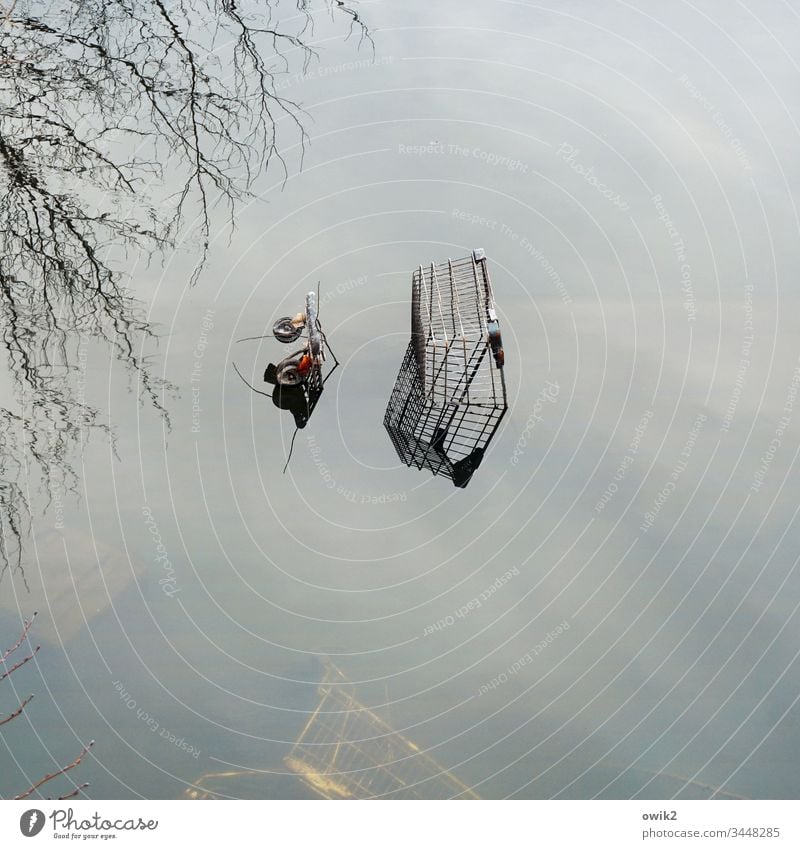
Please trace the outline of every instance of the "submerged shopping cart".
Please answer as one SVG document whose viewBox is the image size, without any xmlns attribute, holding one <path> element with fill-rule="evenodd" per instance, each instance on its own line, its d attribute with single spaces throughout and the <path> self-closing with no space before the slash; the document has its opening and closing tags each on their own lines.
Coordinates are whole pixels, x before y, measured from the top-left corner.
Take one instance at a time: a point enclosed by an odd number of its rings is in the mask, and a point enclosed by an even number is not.
<svg viewBox="0 0 800 849">
<path fill-rule="evenodd" d="M 414 272 L 412 284 L 411 338 L 385 413 L 384 425 L 402 462 L 450 478 L 457 487 L 465 487 L 478 467 L 507 409 L 503 348 L 485 253 L 478 248 L 469 257 L 437 265 L 421 266 Z"/>
<path fill-rule="evenodd" d="M 297 794 L 297 790 L 273 783 L 279 775 L 283 782 L 290 773 L 299 776 L 305 790 L 317 798 L 334 799 L 479 799 L 478 794 L 415 743 L 393 728 L 387 720 L 388 696 L 382 709 L 371 708 L 362 702 L 355 686 L 330 659 L 325 659 L 325 675 L 318 689 L 320 699 L 290 751 L 284 756 L 283 763 L 288 770 L 280 770 L 276 764 L 266 763 L 259 769 L 234 769 L 205 773 L 187 787 L 183 797 L 192 799 L 269 798 L 277 792 Z"/>
</svg>

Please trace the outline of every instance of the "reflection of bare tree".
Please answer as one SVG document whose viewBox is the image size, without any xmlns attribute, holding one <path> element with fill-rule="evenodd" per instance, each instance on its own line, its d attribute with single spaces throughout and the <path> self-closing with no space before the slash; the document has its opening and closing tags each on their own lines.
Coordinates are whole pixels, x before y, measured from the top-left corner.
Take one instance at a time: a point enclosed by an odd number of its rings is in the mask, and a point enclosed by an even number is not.
<svg viewBox="0 0 800 849">
<path fill-rule="evenodd" d="M 29 632 L 36 616 L 35 612 L 29 621 L 25 622 L 20 636 L 15 644 L 0 655 L 0 681 L 9 678 L 13 673 L 33 659 L 41 647 L 37 646 L 20 659 L 16 659 L 15 653 L 27 641 Z M 93 741 L 83 746 L 79 754 L 73 761 L 51 773 L 48 773 L 14 798 L 19 800 L 27 798 L 37 791 L 45 784 L 77 767 L 93 745 Z M 0 719 L 0 726 L 5 725 L 21 715 L 33 698 L 32 694 L 21 701 L 18 707 L 6 716 Z M 73 790 L 57 798 L 62 800 L 72 798 L 89 786 L 88 782 L 75 786 Z"/>
<path fill-rule="evenodd" d="M 157 0 L 27 0 L 0 9 L 0 269 L 0 337 L 18 397 L 0 412 L 0 498 L 3 568 L 20 567 L 20 542 L 27 513 L 26 493 L 17 482 L 33 468 L 49 489 L 56 473 L 67 488 L 76 483 L 67 461 L 70 449 L 88 430 L 104 427 L 98 410 L 88 404 L 76 384 L 75 339 L 89 337 L 136 373 L 142 399 L 160 408 L 164 388 L 140 354 L 142 341 L 153 332 L 121 280 L 114 257 L 127 248 L 163 249 L 175 242 L 186 219 L 199 221 L 198 272 L 207 255 L 212 225 L 212 205 L 221 199 L 231 213 L 254 179 L 274 161 L 287 173 L 281 150 L 284 131 L 306 141 L 298 104 L 280 95 L 275 84 L 294 58 L 307 65 L 316 55 L 308 40 L 313 32 L 313 15 L 307 0 L 282 3 L 278 0 L 188 0 L 173 5 Z M 332 0 L 329 14 L 344 17 L 351 34 L 370 39 L 357 12 L 340 0 Z M 164 199 L 147 189 L 160 186 L 167 170 L 178 191 Z"/>
</svg>

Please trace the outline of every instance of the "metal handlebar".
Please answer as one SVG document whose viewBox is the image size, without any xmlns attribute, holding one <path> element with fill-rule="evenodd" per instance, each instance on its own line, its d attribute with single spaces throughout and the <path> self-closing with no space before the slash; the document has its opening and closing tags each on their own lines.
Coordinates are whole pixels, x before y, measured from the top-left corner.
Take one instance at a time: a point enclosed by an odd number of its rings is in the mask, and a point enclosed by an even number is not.
<svg viewBox="0 0 800 849">
<path fill-rule="evenodd" d="M 322 356 L 322 337 L 318 327 L 317 318 L 317 313 L 316 296 L 315 292 L 311 291 L 306 295 L 306 324 L 309 340 L 309 350 L 315 362 L 319 360 Z"/>
</svg>

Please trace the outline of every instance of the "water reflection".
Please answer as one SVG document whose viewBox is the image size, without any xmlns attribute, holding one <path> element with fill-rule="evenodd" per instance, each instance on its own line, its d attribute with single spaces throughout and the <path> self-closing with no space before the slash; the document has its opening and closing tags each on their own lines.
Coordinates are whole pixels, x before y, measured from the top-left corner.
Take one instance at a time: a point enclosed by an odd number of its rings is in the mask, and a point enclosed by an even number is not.
<svg viewBox="0 0 800 849">
<path fill-rule="evenodd" d="M 795 621 L 797 617 L 797 340 L 787 319 L 798 310 L 790 285 L 797 258 L 792 199 L 800 182 L 795 127 L 740 53 L 714 39 L 691 9 L 670 6 L 661 16 L 679 40 L 655 21 L 577 1 L 568 13 L 501 4 L 371 4 L 381 24 L 380 64 L 352 67 L 345 47 L 290 89 L 313 113 L 314 142 L 302 171 L 271 187 L 212 248 L 219 280 L 181 290 L 193 267 L 177 256 L 166 282 L 158 269 L 136 269 L 136 288 L 167 328 L 157 360 L 184 392 L 168 435 L 156 416 L 144 415 L 101 346 L 91 350 L 89 404 L 109 399 L 118 430 L 118 461 L 100 439 L 85 444 L 81 458 L 82 507 L 64 501 L 64 536 L 43 534 L 36 582 L 58 605 L 27 604 L 54 621 L 53 651 L 42 652 L 55 709 L 37 685 L 36 722 L 43 739 L 58 739 L 66 721 L 99 743 L 81 770 L 99 797 L 175 797 L 204 772 L 272 769 L 219 792 L 278 796 L 313 792 L 283 762 L 320 700 L 308 657 L 333 653 L 355 685 L 355 697 L 484 797 L 649 797 L 735 795 L 783 798 L 798 793 Z M 503 327 L 509 409 L 472 484 L 456 492 L 449 477 L 406 469 L 379 423 L 408 341 L 409 272 L 420 261 L 466 256 L 477 243 L 486 247 Z M 252 317 L 293 315 L 321 276 L 324 324 L 343 363 L 297 440 L 290 474 L 279 476 L 296 417 L 275 407 L 263 370 L 301 346 L 232 347 L 240 336 L 269 332 Z M 718 23 L 768 67 L 776 92 L 789 92 L 797 73 L 764 31 L 727 16 L 718 1 Z M 685 73 L 736 130 L 754 170 L 749 180 L 717 123 L 680 80 Z M 170 735 L 161 738 L 120 698 L 115 681 Z M 7 579 L 1 604 L 16 609 L 18 583 Z M 232 359 L 267 398 L 247 391 L 231 367 Z M 201 751 L 197 758 L 169 740 L 174 736 Z M 388 717 L 382 689 L 387 682 L 395 699 Z M 597 187 L 625 198 L 626 210 Z M 563 620 L 570 629 L 547 642 Z"/>
<path fill-rule="evenodd" d="M 312 291 L 306 295 L 305 309 L 294 316 L 281 317 L 273 324 L 273 336 L 277 341 L 289 345 L 304 337 L 304 345 L 275 363 L 270 362 L 264 371 L 263 382 L 274 387 L 270 397 L 276 408 L 290 412 L 294 420 L 296 431 L 305 428 L 322 394 L 327 381 L 340 364 L 331 347 L 318 315 L 318 294 Z M 237 374 L 249 388 L 261 394 L 265 394 L 248 382 L 234 362 Z M 266 337 L 249 337 L 239 342 L 255 341 Z"/>
<path fill-rule="evenodd" d="M 505 358 L 486 257 L 483 250 L 475 250 L 469 257 L 419 269 L 412 276 L 411 338 L 384 416 L 384 425 L 402 462 L 450 478 L 456 487 L 465 488 L 479 466 L 508 408 L 504 370 Z"/>
<path fill-rule="evenodd" d="M 65 499 L 78 497 L 82 485 L 75 463 L 92 435 L 102 437 L 115 450 L 116 430 L 90 396 L 87 368 L 90 352 L 110 352 L 121 363 L 141 402 L 157 412 L 168 428 L 170 421 L 163 393 L 174 394 L 172 384 L 155 374 L 149 361 L 138 353 L 144 337 L 156 338 L 154 329 L 140 318 L 141 306 L 126 298 L 99 306 L 84 302 L 85 313 L 78 317 L 66 306 L 59 312 L 57 326 L 49 328 L 46 314 L 36 307 L 18 315 L 4 330 L 3 342 L 10 367 L 7 377 L 9 384 L 0 412 L 0 582 L 10 569 L 26 582 L 24 564 L 33 511 L 40 508 L 45 515 L 51 515 L 55 529 L 63 530 Z"/>
</svg>

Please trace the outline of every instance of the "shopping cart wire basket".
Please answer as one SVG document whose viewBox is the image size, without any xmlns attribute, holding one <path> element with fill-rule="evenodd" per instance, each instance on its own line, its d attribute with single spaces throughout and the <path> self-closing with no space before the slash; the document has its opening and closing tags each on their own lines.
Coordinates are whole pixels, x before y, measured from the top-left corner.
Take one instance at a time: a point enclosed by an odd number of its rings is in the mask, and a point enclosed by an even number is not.
<svg viewBox="0 0 800 849">
<path fill-rule="evenodd" d="M 504 353 L 485 253 L 478 248 L 468 257 L 436 265 L 420 266 L 414 273 L 412 283 L 411 338 L 384 416 L 384 425 L 402 462 L 450 478 L 457 487 L 465 487 L 478 467 L 508 408 L 504 372 Z"/>
</svg>

